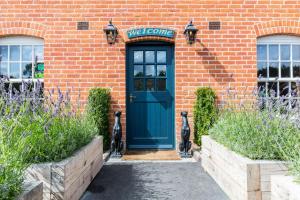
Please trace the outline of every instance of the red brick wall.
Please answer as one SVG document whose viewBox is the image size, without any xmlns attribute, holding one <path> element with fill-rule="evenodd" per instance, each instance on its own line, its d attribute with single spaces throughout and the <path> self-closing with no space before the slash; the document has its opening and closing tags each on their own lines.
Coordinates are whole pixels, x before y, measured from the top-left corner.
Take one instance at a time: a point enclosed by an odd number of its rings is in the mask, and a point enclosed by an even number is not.
<svg viewBox="0 0 300 200">
<path fill-rule="evenodd" d="M 123 110 L 123 116 L 122 121 L 125 132 L 125 47 L 127 40 L 125 34 L 127 29 L 138 26 L 147 27 L 168 27 L 176 30 L 175 44 L 176 124 L 177 135 L 179 138 L 180 126 L 180 111 L 187 110 L 190 114 L 190 121 L 192 125 L 192 110 L 195 87 L 206 86 L 211 86 L 220 94 L 228 84 L 241 88 L 245 85 L 253 87 L 256 83 L 256 37 L 272 34 L 299 34 L 300 0 L 209 0 L 205 1 L 185 0 L 35 0 L 1 0 L 0 5 L 0 36 L 13 35 L 30 35 L 45 38 L 45 88 L 51 88 L 58 85 L 63 88 L 73 86 L 75 90 L 80 89 L 82 101 L 86 101 L 89 88 L 94 87 L 106 87 L 111 88 L 113 105 L 111 110 Z M 103 30 L 111 17 L 121 33 L 115 45 L 108 45 Z M 182 33 L 185 26 L 192 17 L 199 30 L 196 43 L 192 45 L 187 44 Z M 91 29 L 78 31 L 76 26 L 78 21 L 89 21 Z M 221 30 L 208 30 L 208 21 L 221 21 Z"/>
</svg>

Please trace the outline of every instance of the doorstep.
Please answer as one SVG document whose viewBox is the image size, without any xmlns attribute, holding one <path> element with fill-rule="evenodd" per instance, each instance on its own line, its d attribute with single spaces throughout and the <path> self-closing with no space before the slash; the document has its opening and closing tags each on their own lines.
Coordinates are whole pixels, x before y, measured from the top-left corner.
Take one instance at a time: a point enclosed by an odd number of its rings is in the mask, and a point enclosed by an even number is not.
<svg viewBox="0 0 300 200">
<path fill-rule="evenodd" d="M 134 161 L 138 160 L 151 161 L 162 161 L 167 160 L 176 161 L 181 160 L 177 151 L 173 150 L 160 150 L 154 151 L 156 150 L 137 151 L 131 151 L 127 150 L 125 154 L 123 155 L 122 160 L 127 161 Z"/>
</svg>

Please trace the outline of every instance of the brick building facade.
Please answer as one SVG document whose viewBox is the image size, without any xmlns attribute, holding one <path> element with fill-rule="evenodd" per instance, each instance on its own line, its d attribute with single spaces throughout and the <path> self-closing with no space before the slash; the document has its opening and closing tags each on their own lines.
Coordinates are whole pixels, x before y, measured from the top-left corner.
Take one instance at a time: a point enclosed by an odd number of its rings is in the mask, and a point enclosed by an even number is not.
<svg viewBox="0 0 300 200">
<path fill-rule="evenodd" d="M 255 86 L 257 82 L 257 40 L 263 36 L 276 35 L 292 35 L 296 36 L 300 34 L 300 0 L 209 0 L 205 1 L 185 0 L 100 0 L 1 0 L 0 5 L 0 38 L 19 35 L 36 37 L 44 39 L 44 87 L 47 89 L 59 86 L 64 89 L 73 86 L 75 90 L 80 88 L 82 101 L 86 102 L 89 89 L 93 87 L 106 87 L 111 89 L 112 99 L 112 110 L 119 110 L 123 112 L 122 122 L 125 140 L 126 136 L 126 94 L 126 59 L 126 46 L 135 42 L 148 41 L 164 41 L 172 44 L 174 48 L 174 80 L 175 130 L 173 134 L 179 139 L 181 122 L 180 112 L 184 110 L 189 112 L 190 125 L 192 122 L 192 107 L 195 99 L 194 92 L 197 87 L 210 86 L 220 94 L 229 83 L 242 90 L 246 86 Z M 151 27 L 168 28 L 175 31 L 175 38 L 154 37 L 150 36 L 128 39 L 127 30 L 137 27 Z M 188 44 L 183 32 L 190 19 L 194 20 L 194 25 L 199 29 L 195 44 Z M 119 33 L 116 43 L 111 45 L 107 41 L 103 28 L 107 25 L 111 18 Z M 88 30 L 78 30 L 77 22 L 89 22 Z M 220 30 L 209 30 L 209 22 L 220 22 Z"/>
</svg>

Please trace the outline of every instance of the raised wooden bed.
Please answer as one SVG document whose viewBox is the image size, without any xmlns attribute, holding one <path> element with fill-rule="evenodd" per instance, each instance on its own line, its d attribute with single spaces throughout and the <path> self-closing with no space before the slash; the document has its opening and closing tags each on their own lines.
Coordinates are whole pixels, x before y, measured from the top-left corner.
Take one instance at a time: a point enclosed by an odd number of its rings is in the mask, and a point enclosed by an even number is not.
<svg viewBox="0 0 300 200">
<path fill-rule="evenodd" d="M 103 139 L 100 135 L 92 140 L 89 144 L 82 148 L 78 151 L 71 157 L 64 160 L 60 162 L 55 162 L 31 165 L 26 171 L 26 180 L 30 181 L 34 180 L 43 182 L 43 199 L 46 200 L 54 199 L 57 200 L 77 200 L 80 198 L 96 175 L 100 170 L 103 165 Z"/>
<path fill-rule="evenodd" d="M 18 200 L 43 200 L 43 183 L 41 182 L 25 182 L 23 186 L 23 190 L 24 190 L 22 194 L 18 197 Z"/>
<path fill-rule="evenodd" d="M 212 177 L 219 185 L 228 196 L 230 199 L 237 200 L 271 200 L 271 186 L 270 181 L 271 175 L 282 175 L 287 173 L 287 168 L 284 162 L 280 161 L 258 160 L 252 160 L 242 156 L 228 149 L 208 136 L 202 136 L 202 166 Z"/>
<path fill-rule="evenodd" d="M 294 178 L 291 176 L 277 175 L 273 175 L 275 176 L 271 176 L 271 200 L 300 200 L 300 184 L 295 182 L 294 183 Z"/>
</svg>

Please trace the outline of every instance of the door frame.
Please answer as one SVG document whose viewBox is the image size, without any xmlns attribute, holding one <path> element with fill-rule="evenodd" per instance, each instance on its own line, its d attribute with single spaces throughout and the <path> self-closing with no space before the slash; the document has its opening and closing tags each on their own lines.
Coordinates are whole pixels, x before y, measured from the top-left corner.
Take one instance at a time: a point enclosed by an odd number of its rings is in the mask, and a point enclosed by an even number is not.
<svg viewBox="0 0 300 200">
<path fill-rule="evenodd" d="M 126 107 L 126 149 L 132 149 L 128 147 L 128 135 L 129 113 L 127 108 L 129 108 L 129 96 L 128 98 L 129 90 L 129 83 L 130 76 L 128 66 L 129 60 L 129 49 L 130 47 L 139 46 L 157 46 L 161 45 L 162 46 L 166 46 L 170 47 L 171 52 L 171 58 L 173 58 L 171 63 L 172 71 L 171 69 L 173 79 L 172 80 L 172 84 L 171 88 L 172 88 L 171 94 L 173 99 L 171 107 L 171 112 L 172 114 L 171 119 L 172 127 L 171 133 L 172 146 L 174 147 L 168 148 L 159 148 L 161 147 L 155 148 L 151 148 L 151 150 L 172 150 L 176 149 L 176 134 L 175 109 L 175 81 L 175 44 L 170 42 L 158 41 L 154 41 L 151 40 L 147 41 L 141 41 L 129 43 L 127 43 L 125 48 L 126 52 L 126 60 L 125 64 L 126 68 L 125 67 L 126 73 L 126 89 L 125 93 Z M 135 150 L 141 150 L 146 149 L 148 148 L 135 148 Z"/>
</svg>

